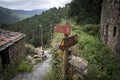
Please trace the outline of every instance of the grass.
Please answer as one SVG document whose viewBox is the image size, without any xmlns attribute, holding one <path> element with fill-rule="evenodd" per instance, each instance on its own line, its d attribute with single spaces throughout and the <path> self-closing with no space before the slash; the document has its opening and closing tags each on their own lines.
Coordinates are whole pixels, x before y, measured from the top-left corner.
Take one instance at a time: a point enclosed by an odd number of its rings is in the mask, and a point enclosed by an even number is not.
<svg viewBox="0 0 120 80">
<path fill-rule="evenodd" d="M 33 63 L 32 65 L 28 60 L 24 58 L 25 59 L 22 59 L 18 60 L 18 63 L 13 65 L 13 64 L 8 65 L 6 68 L 7 69 L 4 69 L 3 73 L 0 74 L 0 78 L 4 80 L 10 80 L 11 79 L 20 72 L 31 72 L 33 67 Z M 25 45 L 26 49 L 26 54 L 28 54 L 33 53 L 33 52 L 35 49 L 35 47 L 30 44 L 27 44 Z M 41 61 L 42 60 L 38 60 L 37 59 L 36 64 Z"/>
<path fill-rule="evenodd" d="M 12 64 L 7 66 L 6 70 L 5 68 L 2 74 L 0 74 L 0 79 L 5 80 L 11 80 L 13 77 L 21 72 L 31 72 L 33 67 L 32 63 L 31 65 L 30 62 L 25 59 L 21 59 L 21 60 L 19 64 L 20 65 L 12 65 Z"/>
<path fill-rule="evenodd" d="M 61 78 L 61 74 L 57 71 L 53 71 L 53 70 L 49 72 L 46 76 L 44 80 L 63 80 Z M 57 72 L 57 73 L 56 74 L 56 72 Z"/>
<path fill-rule="evenodd" d="M 52 70 L 49 72 L 48 73 L 45 78 L 44 80 L 62 80 L 61 68 L 61 64 L 63 64 L 59 61 L 58 54 L 56 53 L 58 48 L 59 47 L 57 47 L 62 39 L 64 38 L 64 34 L 60 33 L 54 33 L 54 35 L 52 36 L 54 36 L 52 40 L 51 45 L 53 49 L 52 48 L 50 53 L 54 56 L 52 56 L 51 67 L 52 65 Z M 63 19 L 61 22 L 61 24 L 62 26 L 65 22 Z"/>
<path fill-rule="evenodd" d="M 63 63 L 60 62 L 56 53 L 54 53 L 52 57 L 51 64 L 52 68 L 50 72 L 49 71 L 44 80 L 62 80 L 61 68 L 61 64 Z"/>
<path fill-rule="evenodd" d="M 88 60 L 89 64 L 88 69 L 88 79 L 91 80 L 120 80 L 120 75 L 119 77 L 120 71 L 120 64 L 119 64 L 111 50 L 102 43 L 99 39 L 84 32 L 81 29 L 77 30 L 79 29 L 75 30 L 75 33 L 77 33 L 79 37 L 79 52 L 81 56 L 82 57 L 83 57 Z"/>
<path fill-rule="evenodd" d="M 23 58 L 20 62 L 20 63 L 17 69 L 19 70 L 17 71 L 24 72 L 31 72 L 33 67 L 33 63 L 32 65 L 28 60 L 24 59 Z"/>
<path fill-rule="evenodd" d="M 26 50 L 26 54 L 31 54 L 35 51 L 35 47 L 31 44 L 27 44 L 26 42 L 25 46 Z"/>
<path fill-rule="evenodd" d="M 8 66 L 6 69 L 5 68 L 2 74 L 0 74 L 0 79 L 3 80 L 9 80 L 15 76 L 17 73 L 18 75 L 17 66 L 9 65 Z"/>
<path fill-rule="evenodd" d="M 73 34 L 77 34 L 79 38 L 78 43 L 79 47 L 78 45 L 78 51 L 81 56 L 81 57 L 85 58 L 88 62 L 89 63 L 88 68 L 88 79 L 91 80 L 120 80 L 120 75 L 119 77 L 120 71 L 120 65 L 117 60 L 113 53 L 112 53 L 111 49 L 110 49 L 105 45 L 104 45 L 100 39 L 99 34 L 100 36 L 99 32 L 97 32 L 100 26 L 101 25 L 92 25 L 94 24 L 90 25 L 91 24 L 80 26 L 82 25 L 76 25 L 71 23 L 72 33 Z M 54 70 L 48 74 L 45 80 L 60 80 L 60 77 L 57 77 L 57 72 L 55 72 Z M 53 41 L 53 42 L 55 45 L 57 40 L 58 42 L 58 37 L 59 37 L 57 34 L 56 40 Z M 59 69 L 60 68 L 56 69 L 59 70 Z M 93 29 L 96 28 L 98 29 Z M 54 62 L 56 62 L 55 60 Z M 91 27 L 92 26 L 94 27 Z M 55 67 L 55 64 L 54 65 Z"/>
</svg>

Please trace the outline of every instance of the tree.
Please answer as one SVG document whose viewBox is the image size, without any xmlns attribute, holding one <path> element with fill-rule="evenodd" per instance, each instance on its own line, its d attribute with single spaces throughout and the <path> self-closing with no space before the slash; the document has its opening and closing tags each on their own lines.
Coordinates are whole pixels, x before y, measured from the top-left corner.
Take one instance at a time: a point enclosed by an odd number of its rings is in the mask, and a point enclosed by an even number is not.
<svg viewBox="0 0 120 80">
<path fill-rule="evenodd" d="M 101 9 L 102 1 L 104 0 L 74 0 L 68 5 L 70 6 L 69 13 L 69 17 L 74 18 L 75 21 L 80 24 L 86 24 L 87 23 L 88 24 L 93 23 L 91 24 L 96 24 L 100 23 L 100 19 Z"/>
<path fill-rule="evenodd" d="M 36 47 L 41 45 L 41 27 L 40 29 L 39 25 L 42 25 L 43 37 L 43 43 L 44 45 L 48 44 L 48 41 L 49 43 L 51 36 L 50 31 L 51 27 L 53 30 L 54 25 L 60 23 L 61 19 L 65 18 L 67 14 L 67 7 L 61 8 L 58 9 L 54 7 L 55 8 L 48 9 L 50 10 L 45 11 L 40 15 L 36 15 L 30 18 L 28 18 L 24 20 L 11 24 L 5 24 L 1 26 L 0 27 L 0 28 L 7 29 L 13 31 L 20 32 L 26 34 L 26 39 L 25 39 L 27 43 L 28 43 L 32 44 Z M 50 26 L 51 25 L 53 26 Z"/>
</svg>

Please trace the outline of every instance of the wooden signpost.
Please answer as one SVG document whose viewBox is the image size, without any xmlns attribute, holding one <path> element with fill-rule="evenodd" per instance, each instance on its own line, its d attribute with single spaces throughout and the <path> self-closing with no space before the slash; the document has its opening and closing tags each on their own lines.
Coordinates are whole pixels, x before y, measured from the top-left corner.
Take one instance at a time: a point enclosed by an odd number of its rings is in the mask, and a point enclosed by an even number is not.
<svg viewBox="0 0 120 80">
<path fill-rule="evenodd" d="M 70 32 L 70 28 L 69 24 L 64 25 L 66 26 L 58 25 L 57 24 L 54 28 L 54 31 L 57 32 L 64 33 L 65 38 L 63 39 L 59 46 L 59 47 L 63 52 L 64 50 L 63 59 L 63 80 L 68 80 L 68 71 L 67 73 L 68 69 L 68 65 L 67 67 L 68 63 L 68 55 L 69 53 L 68 48 L 74 46 L 76 43 L 77 45 L 77 37 L 78 39 L 77 35 L 70 37 L 69 37 L 71 30 Z"/>
<path fill-rule="evenodd" d="M 63 33 L 67 35 L 71 34 L 70 33 L 70 26 L 68 25 L 64 26 L 60 25 L 56 25 L 54 28 L 54 31 L 57 32 Z"/>
<path fill-rule="evenodd" d="M 76 43 L 77 45 L 78 40 L 78 36 L 76 35 L 66 38 L 64 38 L 61 42 L 59 46 L 59 48 L 63 51 L 75 45 Z"/>
</svg>

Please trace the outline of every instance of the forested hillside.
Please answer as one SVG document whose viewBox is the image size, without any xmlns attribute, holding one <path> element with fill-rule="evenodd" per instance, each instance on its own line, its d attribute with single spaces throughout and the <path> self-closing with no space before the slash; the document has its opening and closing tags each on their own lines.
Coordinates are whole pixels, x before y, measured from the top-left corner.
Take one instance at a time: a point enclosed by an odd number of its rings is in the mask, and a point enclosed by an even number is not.
<svg viewBox="0 0 120 80">
<path fill-rule="evenodd" d="M 0 24 L 11 23 L 12 22 L 16 22 L 24 19 L 35 15 L 36 14 L 40 14 L 45 10 L 33 10 L 29 11 L 21 10 L 14 10 L 6 8 L 0 6 L 0 17 L 1 21 L 0 19 Z"/>
<path fill-rule="evenodd" d="M 66 18 L 68 9 L 66 5 L 66 7 L 57 9 L 58 8 L 52 8 L 49 10 L 45 11 L 40 15 L 36 15 L 30 18 L 28 18 L 24 20 L 11 24 L 5 24 L 0 27 L 1 28 L 13 31 L 21 32 L 25 34 L 26 34 L 26 42 L 27 42 L 34 45 L 35 46 L 40 46 L 41 44 L 41 29 L 42 26 L 43 40 L 44 42 L 42 43 L 47 44 L 50 42 L 51 36 L 51 29 L 53 33 L 53 28 L 55 24 L 59 23 L 61 20 L 61 19 Z M 41 27 L 39 26 L 41 25 Z"/>
<path fill-rule="evenodd" d="M 21 14 L 25 14 L 31 16 L 33 16 L 37 14 L 39 15 L 44 11 L 46 10 L 42 9 L 40 10 L 36 9 L 34 10 L 13 10 L 16 12 Z"/>
<path fill-rule="evenodd" d="M 53 45 L 58 43 L 60 38 L 62 38 L 63 34 L 61 33 L 60 32 L 61 35 L 54 33 L 54 26 L 57 24 L 66 24 L 65 20 L 69 18 L 69 23 L 71 30 L 71 35 L 69 36 L 77 34 L 78 36 L 77 41 L 77 45 L 74 46 L 75 48 L 72 53 L 72 49 L 71 50 L 69 56 L 71 54 L 84 59 L 88 62 L 88 66 L 86 68 L 87 70 L 85 71 L 87 75 L 87 76 L 83 76 L 82 79 L 77 78 L 80 77 L 81 77 L 81 73 L 73 74 L 75 73 L 75 69 L 68 68 L 67 72 L 68 70 L 69 76 L 68 74 L 70 80 L 82 80 L 86 80 L 86 78 L 89 80 L 120 80 L 120 75 L 119 77 L 120 71 L 120 66 L 119 62 L 116 58 L 111 49 L 101 41 L 100 32 L 100 26 L 101 12 L 102 4 L 103 0 L 72 0 L 72 2 L 64 7 L 62 8 L 55 8 L 55 7 L 41 13 L 41 15 L 37 15 L 37 14 L 32 17 L 28 18 L 18 22 L 10 24 L 2 24 L 0 27 L 0 28 L 12 31 L 20 32 L 25 34 L 26 35 L 25 42 L 33 45 L 36 47 L 38 47 L 42 45 L 42 39 L 45 48 L 47 44 L 49 46 L 51 42 L 53 48 L 54 47 Z M 50 74 L 47 75 L 47 79 L 44 80 L 62 80 L 62 72 L 61 68 L 63 67 L 62 63 L 64 63 L 64 62 L 63 58 L 64 58 L 68 59 L 65 56 L 63 57 L 63 54 L 67 53 L 67 49 L 63 51 L 65 52 L 55 49 L 51 48 L 51 52 L 53 56 L 51 62 L 52 68 Z M 110 0 L 111 4 L 110 6 L 114 5 L 111 1 L 115 2 L 118 0 Z M 115 32 L 119 32 L 117 29 L 116 25 L 114 25 L 115 27 Z M 65 45 L 65 41 L 63 41 L 61 46 Z M 102 8 L 107 7 L 109 10 L 110 8 L 106 6 L 109 4 L 107 4 Z M 112 35 L 110 31 L 108 34 L 111 35 Z M 109 17 L 111 15 L 107 15 L 109 19 Z M 108 20 L 105 16 L 106 20 L 107 22 Z M 117 7 L 119 11 L 119 7 L 117 4 L 118 7 Z M 75 52 L 75 54 L 73 54 L 74 50 Z M 107 31 L 103 29 L 105 32 Z M 54 38 L 53 36 L 52 34 L 54 34 Z M 51 37 L 53 37 L 52 39 L 51 41 Z M 106 0 L 104 1 L 108 2 Z M 116 21 L 118 19 L 117 17 Z M 111 29 L 110 29 L 111 31 L 113 30 Z M 67 63 L 66 61 L 65 65 Z M 42 38 L 41 36 L 42 34 Z"/>
<path fill-rule="evenodd" d="M 103 0 L 73 0 L 70 4 L 69 17 L 73 18 L 77 23 L 82 24 L 99 24 L 100 22 L 101 9 L 102 3 Z"/>
</svg>

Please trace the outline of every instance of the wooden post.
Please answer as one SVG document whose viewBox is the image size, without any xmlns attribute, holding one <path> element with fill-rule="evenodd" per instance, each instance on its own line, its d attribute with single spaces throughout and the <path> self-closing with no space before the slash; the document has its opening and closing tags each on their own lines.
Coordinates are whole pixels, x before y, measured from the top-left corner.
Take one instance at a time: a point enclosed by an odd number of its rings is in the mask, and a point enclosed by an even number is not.
<svg viewBox="0 0 120 80">
<path fill-rule="evenodd" d="M 41 44 L 43 48 L 43 31 L 42 33 L 43 29 L 42 31 L 42 25 L 40 25 L 41 31 Z"/>
<path fill-rule="evenodd" d="M 63 80 L 67 80 L 68 78 L 68 49 L 66 49 L 65 51 L 64 49 L 63 60 Z M 65 35 L 65 38 L 69 37 L 66 33 Z"/>
<path fill-rule="evenodd" d="M 59 48 L 64 51 L 63 58 L 63 62 L 62 66 L 63 64 L 62 69 L 62 75 L 63 73 L 62 77 L 63 75 L 63 80 L 69 80 L 68 77 L 69 79 L 68 74 L 68 69 L 69 71 L 68 67 L 69 69 L 68 64 L 68 57 L 69 51 L 68 50 L 69 46 L 67 47 L 65 47 L 66 42 L 65 44 L 64 41 L 59 45 Z M 54 30 L 57 32 L 64 33 L 64 37 L 66 38 L 69 37 L 70 31 L 69 21 L 66 21 L 66 25 L 65 26 L 57 25 L 54 27 Z"/>
</svg>

